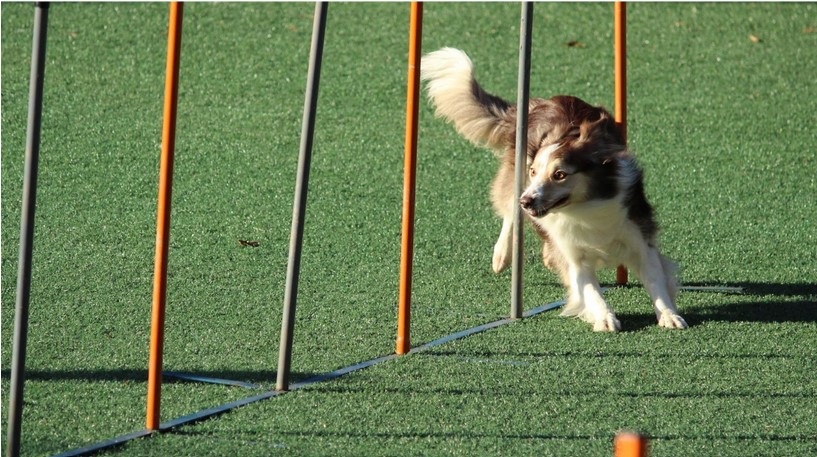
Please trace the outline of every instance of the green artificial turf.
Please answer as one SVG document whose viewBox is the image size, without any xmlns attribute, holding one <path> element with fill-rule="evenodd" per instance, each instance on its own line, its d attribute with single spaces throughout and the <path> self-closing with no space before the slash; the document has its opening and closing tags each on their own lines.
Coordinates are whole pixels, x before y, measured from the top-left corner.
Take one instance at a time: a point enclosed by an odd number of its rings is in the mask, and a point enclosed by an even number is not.
<svg viewBox="0 0 817 457">
<path fill-rule="evenodd" d="M 664 253 L 680 262 L 686 284 L 743 287 L 744 294 L 681 292 L 678 308 L 692 326 L 683 332 L 657 329 L 646 293 L 637 283 L 605 293 L 621 317 L 624 333 L 596 335 L 587 324 L 551 312 L 242 408 L 210 420 L 130 443 L 110 453 L 118 455 L 610 455 L 614 433 L 628 428 L 648 435 L 653 456 L 817 454 L 817 348 L 817 131 L 814 127 L 817 108 L 817 5 L 812 3 L 638 4 L 628 6 L 629 143 L 646 171 L 646 192 L 658 211 Z M 23 430 L 23 455 L 49 455 L 143 429 L 168 7 L 158 3 L 56 3 L 50 13 Z M 165 369 L 274 386 L 294 183 L 313 10 L 311 3 L 192 3 L 185 6 L 170 254 Z M 408 13 L 407 3 L 331 3 L 329 11 L 308 205 L 293 360 L 295 381 L 394 351 L 401 213 Z M 497 163 L 490 153 L 467 144 L 423 102 L 420 121 L 412 339 L 416 345 L 508 315 L 510 274 L 492 275 L 489 260 L 500 223 L 491 212 L 487 188 Z M 611 3 L 544 3 L 535 5 L 531 95 L 571 94 L 613 108 Z M 2 426 L 6 428 L 33 6 L 2 3 Z M 519 5 L 515 3 L 426 3 L 422 49 L 455 46 L 469 52 L 483 87 L 509 100 L 516 98 Z M 162 419 L 167 420 L 264 391 L 177 381 L 163 385 Z M 539 260 L 537 240 L 526 241 L 525 308 L 562 299 L 563 290 Z M 242 246 L 237 240 L 258 241 L 258 247 Z"/>
</svg>

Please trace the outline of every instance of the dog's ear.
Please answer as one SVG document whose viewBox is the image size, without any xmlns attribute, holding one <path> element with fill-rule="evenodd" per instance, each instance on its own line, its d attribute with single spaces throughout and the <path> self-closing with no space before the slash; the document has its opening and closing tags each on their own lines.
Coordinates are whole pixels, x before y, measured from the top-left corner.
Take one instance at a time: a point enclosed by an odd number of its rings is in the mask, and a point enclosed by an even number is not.
<svg viewBox="0 0 817 457">
<path fill-rule="evenodd" d="M 560 137 L 565 127 L 558 122 L 563 115 L 551 100 L 535 99 L 531 101 L 531 106 L 528 117 L 527 148 L 527 154 L 530 162 L 534 159 L 538 151 L 545 143 Z M 513 136 L 509 144 L 513 148 L 515 144 L 516 129 L 514 128 L 512 134 Z M 516 123 L 516 110 L 513 110 L 513 118 L 514 126 Z"/>
<path fill-rule="evenodd" d="M 541 145 L 542 141 L 547 135 L 551 125 L 544 120 L 539 112 L 535 110 L 530 110 L 528 118 L 527 143 L 526 152 L 528 163 L 532 163 Z M 517 128 L 517 111 L 515 105 L 507 111 L 501 123 L 498 123 L 496 128 L 503 132 L 503 140 L 505 148 L 511 151 L 515 151 Z"/>
<path fill-rule="evenodd" d="M 598 109 L 598 117 L 589 119 L 582 122 L 580 126 L 580 142 L 605 144 L 610 145 L 619 145 L 624 146 L 624 140 L 613 118 L 604 110 Z"/>
</svg>

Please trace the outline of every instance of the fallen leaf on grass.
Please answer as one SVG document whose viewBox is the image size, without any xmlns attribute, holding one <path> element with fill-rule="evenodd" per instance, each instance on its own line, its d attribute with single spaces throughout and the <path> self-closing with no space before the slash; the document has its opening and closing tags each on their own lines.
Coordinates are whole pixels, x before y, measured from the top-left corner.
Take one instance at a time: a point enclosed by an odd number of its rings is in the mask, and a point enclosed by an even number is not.
<svg viewBox="0 0 817 457">
<path fill-rule="evenodd" d="M 803 31 L 803 33 L 813 33 L 817 32 L 817 27 L 806 27 Z"/>
<path fill-rule="evenodd" d="M 583 48 L 587 46 L 583 43 L 579 41 L 574 40 L 566 43 L 566 46 L 571 47 L 579 48 Z"/>
<path fill-rule="evenodd" d="M 761 39 L 754 35 L 750 34 L 748 37 L 750 41 L 754 43 L 758 43 L 761 42 Z"/>
<path fill-rule="evenodd" d="M 257 247 L 261 244 L 257 241 L 253 241 L 241 240 L 239 239 L 238 241 L 239 245 L 244 246 Z"/>
</svg>

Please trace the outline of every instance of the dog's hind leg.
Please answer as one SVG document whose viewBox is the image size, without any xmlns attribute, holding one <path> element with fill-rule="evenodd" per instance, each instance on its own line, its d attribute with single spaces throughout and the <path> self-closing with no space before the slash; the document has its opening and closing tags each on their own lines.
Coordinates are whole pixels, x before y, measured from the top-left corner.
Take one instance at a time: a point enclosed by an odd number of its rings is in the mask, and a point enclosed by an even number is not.
<svg viewBox="0 0 817 457">
<path fill-rule="evenodd" d="M 640 265 L 633 271 L 641 280 L 651 297 L 659 326 L 667 328 L 677 328 L 682 329 L 688 327 L 687 323 L 678 313 L 674 303 L 677 290 L 676 267 L 674 263 L 660 254 L 654 247 L 648 247 Z"/>
</svg>

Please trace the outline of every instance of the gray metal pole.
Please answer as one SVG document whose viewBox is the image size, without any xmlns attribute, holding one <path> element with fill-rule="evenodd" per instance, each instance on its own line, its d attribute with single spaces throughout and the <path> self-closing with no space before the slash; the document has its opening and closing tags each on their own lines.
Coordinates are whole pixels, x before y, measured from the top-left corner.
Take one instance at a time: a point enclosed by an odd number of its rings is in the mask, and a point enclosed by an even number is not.
<svg viewBox="0 0 817 457">
<path fill-rule="evenodd" d="M 521 11 L 519 57 L 516 141 L 515 170 L 515 201 L 518 202 L 522 195 L 527 162 L 527 138 L 528 108 L 530 81 L 530 67 L 533 3 L 523 1 Z M 517 319 L 523 317 L 523 301 L 522 297 L 523 275 L 523 247 L 524 221 L 521 207 L 517 204 L 514 215 L 512 266 L 511 318 Z"/>
<path fill-rule="evenodd" d="M 20 455 L 21 428 L 25 372 L 25 359 L 27 339 L 34 227 L 34 221 L 40 138 L 47 27 L 48 3 L 36 3 L 34 19 L 28 119 L 26 142 L 22 204 L 17 290 L 14 326 L 12 363 L 10 384 L 7 444 L 7 456 L 11 457 Z"/>
<path fill-rule="evenodd" d="M 280 341 L 276 390 L 285 391 L 289 389 L 291 365 L 291 356 L 301 255 L 308 185 L 319 84 L 328 2 L 317 2 L 315 9 L 307 82 L 299 157 L 296 180 L 287 274 Z"/>
</svg>

